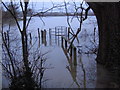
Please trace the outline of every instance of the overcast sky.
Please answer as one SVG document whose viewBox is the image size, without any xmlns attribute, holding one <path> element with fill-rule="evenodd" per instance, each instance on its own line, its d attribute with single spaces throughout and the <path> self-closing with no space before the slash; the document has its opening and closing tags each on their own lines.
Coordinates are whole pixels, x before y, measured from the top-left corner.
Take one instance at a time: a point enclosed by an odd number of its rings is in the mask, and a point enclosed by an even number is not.
<svg viewBox="0 0 120 90">
<path fill-rule="evenodd" d="M 28 5 L 31 5 L 28 7 L 35 9 L 37 11 L 46 10 L 52 7 L 53 7 L 53 6 L 52 2 L 32 2 Z M 68 11 L 72 12 L 73 10 L 74 12 L 74 5 L 75 4 L 71 3 L 66 7 L 68 7 Z M 66 8 L 64 7 L 59 7 L 54 9 L 53 10 L 53 11 L 57 11 L 61 12 Z M 53 2 L 55 6 L 58 5 L 64 5 L 64 3 L 62 2 Z M 76 3 L 77 7 L 79 5 L 80 6 L 80 2 L 78 3 L 77 1 Z"/>
<path fill-rule="evenodd" d="M 80 2 L 82 0 L 30 0 L 28 1 L 35 2 L 52 2 L 50 1 L 56 2 L 60 2 L 67 1 L 71 1 Z M 8 2 L 12 0 L 10 0 L 3 0 L 1 1 Z M 16 1 L 16 2 L 21 0 L 14 0 L 12 1 Z M 25 1 L 23 0 L 22 0 L 20 1 Z M 26 1 L 28 0 L 24 0 Z"/>
<path fill-rule="evenodd" d="M 35 2 L 52 2 L 50 1 L 57 2 L 63 2 L 64 0 L 30 0 L 30 1 Z M 79 2 L 82 0 L 74 0 L 74 1 Z M 71 1 L 73 0 L 66 0 L 64 1 Z"/>
<path fill-rule="evenodd" d="M 30 7 L 29 5 L 30 8 L 34 8 L 36 12 L 37 11 L 46 10 L 52 7 L 53 7 L 53 2 L 54 4 L 55 5 L 64 5 L 64 0 L 42 0 L 39 2 L 38 3 L 39 0 L 37 0 L 37 2 L 34 1 L 33 3 L 32 0 L 30 0 L 30 5 L 29 3 Z M 67 6 L 68 10 L 68 12 L 74 12 L 74 10 L 75 10 L 73 1 L 75 1 L 76 4 L 79 8 L 80 6 L 80 2 L 83 0 L 66 0 L 66 3 L 69 2 L 69 5 Z M 53 9 L 53 11 L 57 12 L 57 11 L 61 12 L 65 11 L 65 9 L 64 11 L 65 7 L 61 7 Z M 87 7 L 86 4 L 82 5 L 86 8 Z"/>
<path fill-rule="evenodd" d="M 84 0 L 87 2 L 119 2 L 120 0 Z M 35 2 L 51 2 L 49 1 L 58 2 L 63 2 L 64 0 L 30 0 L 30 1 Z M 82 0 L 74 0 L 74 1 L 79 2 Z M 1 0 L 4 1 L 11 1 L 9 0 Z M 71 1 L 73 0 L 66 0 L 64 1 Z M 13 0 L 16 1 L 20 1 L 18 0 Z M 21 0 L 23 1 L 25 0 Z M 28 0 L 26 0 L 26 1 L 27 1 Z"/>
<path fill-rule="evenodd" d="M 30 0 L 29 4 L 29 8 L 32 8 L 34 11 L 39 12 L 43 10 L 44 11 L 52 7 L 53 7 L 53 2 L 55 6 L 56 5 L 59 5 L 57 4 L 61 5 L 65 5 L 64 4 L 64 0 Z M 75 1 L 76 5 L 79 6 L 80 6 L 80 2 L 83 0 L 65 0 L 65 1 L 71 3 L 66 7 L 68 8 L 68 12 L 74 12 L 75 8 L 74 10 L 74 5 L 73 1 Z M 63 12 L 64 11 L 65 13 L 65 7 L 58 7 L 60 8 L 56 8 L 51 11 L 55 12 Z M 7 2 L 11 0 L 4 0 L 4 2 L 8 1 Z M 18 2 L 19 1 L 21 0 L 14 0 Z M 84 6 L 86 7 L 85 4 Z"/>
</svg>

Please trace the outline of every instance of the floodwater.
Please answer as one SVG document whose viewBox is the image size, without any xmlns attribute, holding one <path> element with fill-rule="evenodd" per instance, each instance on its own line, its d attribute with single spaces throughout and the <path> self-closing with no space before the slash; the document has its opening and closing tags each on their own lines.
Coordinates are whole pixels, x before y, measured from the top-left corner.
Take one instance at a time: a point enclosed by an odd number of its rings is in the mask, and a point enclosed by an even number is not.
<svg viewBox="0 0 120 90">
<path fill-rule="evenodd" d="M 47 46 L 41 45 L 40 49 L 43 54 L 49 51 L 44 57 L 48 58 L 47 59 L 45 63 L 45 66 L 47 69 L 44 74 L 43 81 L 46 81 L 41 85 L 46 88 L 86 88 L 95 88 L 96 84 L 96 64 L 95 60 L 96 56 L 95 54 L 83 54 L 78 51 L 80 51 L 87 52 L 92 49 L 97 48 L 98 44 L 98 39 L 97 22 L 95 16 L 89 16 L 87 20 L 84 23 L 83 21 L 82 31 L 81 31 L 78 36 L 79 42 L 78 44 L 76 39 L 74 43 L 74 44 L 77 48 L 77 54 L 76 59 L 77 57 L 76 65 L 69 63 L 69 61 L 66 57 L 61 47 L 62 46 L 58 46 L 55 44 L 51 46 L 49 44 L 49 37 L 48 32 L 49 34 L 49 28 L 54 28 L 58 26 L 63 26 L 68 27 L 67 21 L 67 17 L 44 17 L 42 18 L 43 22 L 39 17 L 35 17 L 32 19 L 28 28 L 30 34 L 31 32 L 32 36 L 32 37 L 37 38 L 38 36 L 37 32 L 38 28 L 41 30 L 46 29 L 47 33 Z M 79 27 L 79 22 L 74 18 L 71 23 L 71 26 L 73 29 L 75 33 Z M 12 33 L 15 33 L 14 37 L 16 37 L 20 38 L 19 35 L 20 35 L 17 30 L 16 28 L 17 27 L 13 25 L 11 28 L 11 30 L 13 29 Z M 8 87 L 8 86 L 7 79 L 6 81 L 4 77 L 3 80 L 3 87 Z M 14 42 L 14 45 L 17 45 L 19 48 L 19 40 L 16 42 Z M 96 27 L 95 37 L 93 37 L 94 29 Z M 7 23 L 4 28 L 5 29 L 9 28 L 8 27 Z M 20 23 L 22 27 L 22 23 L 21 20 L 19 23 Z M 19 50 L 18 53 L 20 53 Z M 37 43 L 36 45 L 38 45 Z M 21 57 L 20 55 L 19 57 Z"/>
</svg>

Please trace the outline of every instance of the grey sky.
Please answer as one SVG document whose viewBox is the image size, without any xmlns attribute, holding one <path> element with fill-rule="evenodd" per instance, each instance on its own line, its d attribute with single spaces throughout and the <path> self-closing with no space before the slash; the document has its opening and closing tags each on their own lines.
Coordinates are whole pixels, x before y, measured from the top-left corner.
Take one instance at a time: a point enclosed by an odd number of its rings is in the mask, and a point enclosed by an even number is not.
<svg viewBox="0 0 120 90">
<path fill-rule="evenodd" d="M 29 4 L 29 8 L 31 8 L 36 12 L 43 12 L 52 7 L 53 7 L 53 5 L 54 3 L 54 6 L 59 5 L 64 5 L 64 0 L 40 0 L 42 1 L 38 0 L 34 0 L 34 2 L 31 0 L 30 0 Z M 80 2 L 83 0 L 65 0 L 67 4 L 68 1 L 69 3 L 68 7 L 67 5 L 68 11 L 69 12 L 74 12 L 75 10 L 73 1 L 75 1 L 76 4 L 79 8 L 80 6 Z M 56 12 L 65 12 L 65 7 L 57 7 L 59 8 L 55 8 L 50 11 L 51 13 L 51 11 Z M 86 4 L 82 5 L 86 8 L 87 7 Z M 10 0 L 6 0 L 3 2 L 7 2 L 6 1 L 8 2 Z M 17 2 L 20 0 L 15 0 Z"/>
<path fill-rule="evenodd" d="M 55 7 L 57 5 L 64 5 L 64 2 L 34 2 L 30 2 L 29 6 L 30 5 L 29 7 L 34 9 L 36 11 L 42 11 L 43 10 L 44 11 L 52 7 L 53 7 L 53 3 L 54 3 Z M 67 7 L 68 8 L 68 12 L 74 12 L 74 3 L 72 2 L 71 1 Z M 57 7 L 59 8 L 55 8 L 51 11 L 58 12 L 64 12 L 65 10 L 64 11 L 65 7 Z M 75 2 L 78 7 L 80 6 L 80 2 Z M 87 7 L 85 3 L 84 5 L 85 9 Z"/>
</svg>

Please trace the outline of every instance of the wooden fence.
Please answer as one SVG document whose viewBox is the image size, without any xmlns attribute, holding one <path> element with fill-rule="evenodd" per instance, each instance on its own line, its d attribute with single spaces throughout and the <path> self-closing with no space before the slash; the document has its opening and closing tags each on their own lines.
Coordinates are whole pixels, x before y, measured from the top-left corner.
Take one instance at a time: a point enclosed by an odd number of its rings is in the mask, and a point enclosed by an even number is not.
<svg viewBox="0 0 120 90">
<path fill-rule="evenodd" d="M 35 36 L 31 36 L 33 35 L 30 33 L 28 35 L 29 44 L 31 45 L 36 44 L 32 42 L 34 39 L 35 37 L 37 39 L 38 47 L 40 47 L 40 45 L 45 44 L 43 45 L 47 46 L 47 40 L 46 36 L 47 38 L 47 33 L 45 29 L 44 30 L 40 30 L 39 27 L 37 31 L 37 36 L 33 37 Z"/>
<path fill-rule="evenodd" d="M 49 44 L 51 45 L 55 45 L 53 44 L 60 46 L 61 44 L 60 45 L 61 41 L 61 38 L 62 36 L 67 37 L 67 27 L 62 26 L 58 26 L 54 28 L 50 28 L 49 31 Z"/>
</svg>

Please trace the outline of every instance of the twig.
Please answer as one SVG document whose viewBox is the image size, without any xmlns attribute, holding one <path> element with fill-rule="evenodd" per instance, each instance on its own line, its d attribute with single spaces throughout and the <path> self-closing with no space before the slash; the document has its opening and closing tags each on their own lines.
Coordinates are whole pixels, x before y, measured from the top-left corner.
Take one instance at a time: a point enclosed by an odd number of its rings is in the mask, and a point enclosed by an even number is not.
<svg viewBox="0 0 120 90">
<path fill-rule="evenodd" d="M 1 2 L 5 8 L 9 11 L 15 20 L 19 30 L 21 33 L 21 29 L 19 24 L 17 18 L 7 6 L 2 2 Z"/>
</svg>

